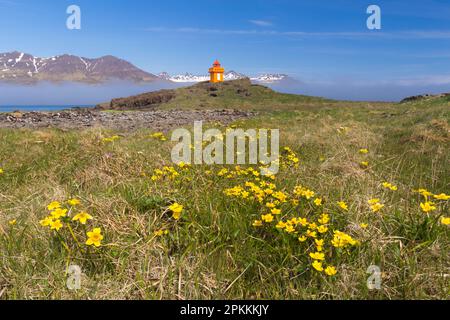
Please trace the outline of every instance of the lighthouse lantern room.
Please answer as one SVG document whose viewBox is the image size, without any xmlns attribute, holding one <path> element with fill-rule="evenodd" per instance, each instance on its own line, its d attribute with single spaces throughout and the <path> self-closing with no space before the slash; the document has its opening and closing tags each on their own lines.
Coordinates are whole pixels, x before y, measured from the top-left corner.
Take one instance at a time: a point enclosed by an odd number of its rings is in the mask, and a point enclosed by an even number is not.
<svg viewBox="0 0 450 320">
<path fill-rule="evenodd" d="M 216 83 L 223 82 L 224 80 L 224 72 L 225 72 L 224 68 L 222 68 L 220 63 L 217 59 L 209 70 L 210 76 L 210 82 L 212 83 Z"/>
</svg>

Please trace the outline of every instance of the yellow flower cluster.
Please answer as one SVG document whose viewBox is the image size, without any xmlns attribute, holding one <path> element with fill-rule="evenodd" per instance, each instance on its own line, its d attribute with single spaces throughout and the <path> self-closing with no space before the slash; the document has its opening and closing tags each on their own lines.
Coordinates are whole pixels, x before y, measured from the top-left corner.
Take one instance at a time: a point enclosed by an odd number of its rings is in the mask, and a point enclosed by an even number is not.
<svg viewBox="0 0 450 320">
<path fill-rule="evenodd" d="M 293 193 L 297 196 L 307 198 L 305 199 L 309 200 L 315 196 L 315 192 L 304 187 L 300 186 L 296 186 L 294 189 Z M 317 205 L 320 205 L 321 204 L 321 200 L 320 203 Z"/>
<path fill-rule="evenodd" d="M 420 207 L 423 212 L 427 214 L 437 210 L 438 209 L 436 203 L 430 201 L 430 197 L 438 201 L 446 201 L 450 200 L 450 195 L 446 195 L 445 193 L 438 194 L 434 194 L 431 192 L 423 188 L 421 188 L 417 190 L 413 190 L 413 192 L 417 192 L 418 193 L 422 196 L 424 197 L 425 201 L 420 203 Z M 447 218 L 444 217 L 443 221 L 441 218 L 441 223 L 445 225 L 447 225 L 445 223 Z"/>
<path fill-rule="evenodd" d="M 150 138 L 156 139 L 162 141 L 167 141 L 167 139 L 164 134 L 165 133 L 159 132 L 155 133 L 154 133 L 150 135 Z"/>
<path fill-rule="evenodd" d="M 359 164 L 362 169 L 366 169 L 369 168 L 369 164 L 370 165 L 368 161 L 366 160 L 364 160 L 359 163 Z M 369 152 L 369 150 L 365 148 L 359 150 L 359 153 L 363 155 L 367 155 Z"/>
<path fill-rule="evenodd" d="M 240 198 L 245 200 L 248 199 L 254 199 L 260 203 L 263 203 L 270 196 L 269 203 L 274 206 L 287 201 L 287 195 L 280 191 L 275 191 L 276 187 L 274 183 L 259 180 L 258 183 L 251 182 L 249 181 L 245 182 L 244 187 L 240 186 L 236 186 L 225 190 L 224 193 L 225 195 Z"/>
<path fill-rule="evenodd" d="M 382 185 L 383 187 L 392 191 L 397 191 L 398 189 L 398 187 L 394 185 L 393 184 L 388 182 L 386 182 L 382 183 Z"/>
<path fill-rule="evenodd" d="M 355 240 L 349 235 L 343 232 L 336 230 L 334 233 L 333 239 L 331 242 L 332 245 L 337 248 L 344 248 L 348 246 L 354 246 L 358 244 L 359 243 Z"/>
<path fill-rule="evenodd" d="M 384 206 L 384 204 L 381 204 L 380 199 L 376 198 L 368 200 L 368 204 L 370 205 L 371 210 L 375 213 L 380 211 Z"/>
<path fill-rule="evenodd" d="M 286 167 L 291 167 L 298 168 L 300 163 L 300 161 L 297 155 L 292 149 L 288 147 L 284 147 L 283 150 L 281 160 L 282 160 L 281 165 L 281 167 L 285 168 Z"/>
<path fill-rule="evenodd" d="M 47 209 L 50 213 L 49 215 L 40 221 L 40 226 L 47 227 L 58 232 L 66 226 L 69 230 L 71 236 L 78 244 L 78 240 L 72 228 L 71 223 L 77 222 L 82 225 L 86 225 L 89 220 L 93 220 L 93 217 L 85 211 L 78 210 L 78 206 L 81 206 L 81 201 L 75 198 L 67 200 L 63 203 L 56 201 L 51 202 L 47 207 Z M 89 246 L 93 245 L 100 248 L 103 238 L 100 228 L 94 228 L 93 230 L 87 233 L 87 239 L 85 244 Z"/>
<path fill-rule="evenodd" d="M 155 237 L 161 237 L 165 235 L 168 235 L 170 232 L 168 230 L 160 229 L 162 230 L 158 230 L 154 232 Z"/>
<path fill-rule="evenodd" d="M 116 141 L 120 139 L 121 138 L 117 135 L 114 135 L 114 136 L 106 138 L 104 138 L 103 137 L 102 142 L 107 143 L 115 142 Z"/>
<path fill-rule="evenodd" d="M 256 178 L 258 182 L 262 176 L 260 171 L 265 169 L 264 167 L 260 167 L 258 171 L 252 167 L 244 168 L 240 166 L 236 166 L 233 170 L 230 170 L 226 168 L 221 169 L 217 174 L 218 177 L 223 177 L 227 179 L 232 179 L 240 177 L 246 177 L 250 176 Z M 267 174 L 262 177 L 274 180 L 275 180 L 275 176 L 273 175 Z"/>
<path fill-rule="evenodd" d="M 225 189 L 224 194 L 228 196 L 246 200 L 256 200 L 261 206 L 263 212 L 257 220 L 253 220 L 252 226 L 258 229 L 267 230 L 277 230 L 281 233 L 293 237 L 305 246 L 306 253 L 311 260 L 311 265 L 314 270 L 329 276 L 333 276 L 337 274 L 337 270 L 335 266 L 329 265 L 325 261 L 327 257 L 332 258 L 333 254 L 333 248 L 337 248 L 341 249 L 356 245 L 359 243 L 349 235 L 340 231 L 332 231 L 330 226 L 331 218 L 329 214 L 323 213 L 319 214 L 313 221 L 305 217 L 293 217 L 287 218 L 286 213 L 292 211 L 287 209 L 283 209 L 289 201 L 293 204 L 299 203 L 297 198 L 301 197 L 307 200 L 311 200 L 315 208 L 321 207 L 323 203 L 322 198 L 316 196 L 316 192 L 300 185 L 293 188 L 292 198 L 283 191 L 279 191 L 274 183 L 262 181 L 258 178 L 254 177 L 254 181 L 247 181 L 242 185 L 235 186 L 231 188 Z M 225 169 L 220 172 L 221 176 L 226 176 L 231 172 Z M 345 206 L 348 209 L 347 205 L 342 202 Z"/>
<path fill-rule="evenodd" d="M 180 174 L 173 166 L 164 166 L 162 170 L 160 169 L 156 169 L 153 174 L 151 178 L 152 181 L 158 181 L 162 180 L 167 177 L 168 178 L 172 180 L 176 179 Z"/>
</svg>

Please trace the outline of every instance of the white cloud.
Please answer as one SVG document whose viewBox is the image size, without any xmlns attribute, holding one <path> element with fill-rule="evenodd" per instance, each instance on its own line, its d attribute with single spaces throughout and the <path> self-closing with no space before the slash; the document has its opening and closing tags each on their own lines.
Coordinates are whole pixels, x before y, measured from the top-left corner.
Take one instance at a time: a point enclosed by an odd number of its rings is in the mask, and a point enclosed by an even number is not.
<svg viewBox="0 0 450 320">
<path fill-rule="evenodd" d="M 261 20 L 249 20 L 249 22 L 255 25 L 262 27 L 268 27 L 273 26 L 273 23 L 269 21 Z"/>
<path fill-rule="evenodd" d="M 153 32 L 168 32 L 189 33 L 212 34 L 246 35 L 271 36 L 311 37 L 322 38 L 365 38 L 400 39 L 412 40 L 429 39 L 450 39 L 450 30 L 429 30 L 395 31 L 390 32 L 378 31 L 367 31 L 355 32 L 351 31 L 325 32 L 286 31 L 264 30 L 240 29 L 215 29 L 190 27 L 176 28 L 153 27 L 143 29 L 146 31 Z"/>
</svg>

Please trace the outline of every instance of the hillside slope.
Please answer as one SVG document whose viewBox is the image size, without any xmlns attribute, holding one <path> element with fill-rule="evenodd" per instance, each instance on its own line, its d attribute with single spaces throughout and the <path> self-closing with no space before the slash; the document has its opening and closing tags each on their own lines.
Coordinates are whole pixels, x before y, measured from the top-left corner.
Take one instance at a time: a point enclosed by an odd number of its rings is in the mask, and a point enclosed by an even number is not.
<svg viewBox="0 0 450 320">
<path fill-rule="evenodd" d="M 302 107 L 321 106 L 332 106 L 351 105 L 353 106 L 368 105 L 364 102 L 357 102 L 339 101 L 316 97 L 301 95 L 279 93 L 267 87 L 251 83 L 250 79 L 246 78 L 216 84 L 212 84 L 208 82 L 199 83 L 192 86 L 170 90 L 164 90 L 141 94 L 136 96 L 114 99 L 110 102 L 98 105 L 97 109 L 124 110 L 149 109 L 230 109 L 261 110 L 297 110 Z"/>
</svg>

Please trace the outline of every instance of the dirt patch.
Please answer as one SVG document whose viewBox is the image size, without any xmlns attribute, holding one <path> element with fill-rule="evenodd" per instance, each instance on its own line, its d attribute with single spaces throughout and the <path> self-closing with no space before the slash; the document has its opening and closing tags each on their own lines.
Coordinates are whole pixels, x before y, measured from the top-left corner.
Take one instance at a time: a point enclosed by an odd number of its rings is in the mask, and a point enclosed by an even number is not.
<svg viewBox="0 0 450 320">
<path fill-rule="evenodd" d="M 150 128 L 156 130 L 165 131 L 185 125 L 192 125 L 194 121 L 215 122 L 217 121 L 223 124 L 227 124 L 238 120 L 254 116 L 256 113 L 233 110 L 213 110 L 181 111 L 177 110 L 169 111 L 152 110 L 148 111 L 116 112 L 106 112 L 95 110 L 75 110 L 73 111 L 49 112 L 6 113 L 0 114 L 0 128 L 43 128 L 80 129 L 94 127 L 102 127 L 121 130 L 132 130 L 144 128 Z"/>
</svg>

